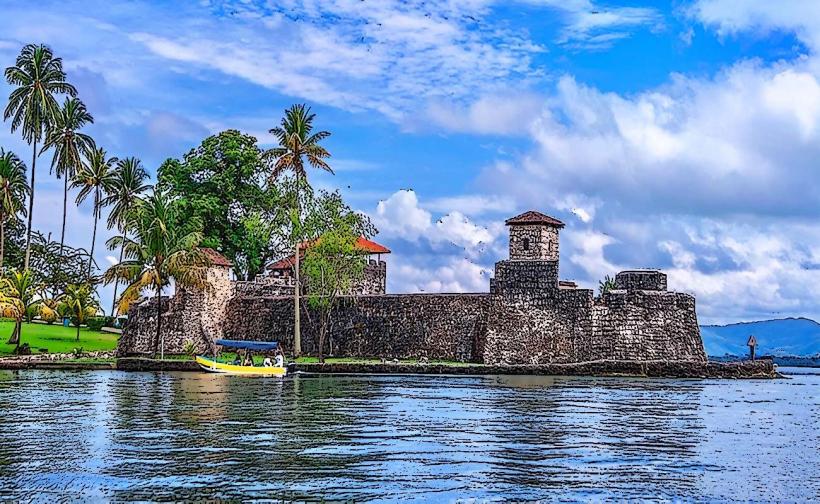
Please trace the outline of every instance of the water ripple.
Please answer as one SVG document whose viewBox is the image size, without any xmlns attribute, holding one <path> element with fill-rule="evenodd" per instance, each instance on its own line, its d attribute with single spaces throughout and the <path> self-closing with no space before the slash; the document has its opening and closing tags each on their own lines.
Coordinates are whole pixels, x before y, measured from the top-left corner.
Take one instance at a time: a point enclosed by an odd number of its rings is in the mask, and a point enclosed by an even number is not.
<svg viewBox="0 0 820 504">
<path fill-rule="evenodd" d="M 44 500 L 315 499 L 367 501 L 547 500 L 580 501 L 600 500 L 809 501 L 820 499 L 818 374 L 801 374 L 788 381 L 723 381 L 524 377 L 328 376 L 279 379 L 231 377 L 206 374 L 21 371 L 0 373 L 0 499 Z"/>
</svg>

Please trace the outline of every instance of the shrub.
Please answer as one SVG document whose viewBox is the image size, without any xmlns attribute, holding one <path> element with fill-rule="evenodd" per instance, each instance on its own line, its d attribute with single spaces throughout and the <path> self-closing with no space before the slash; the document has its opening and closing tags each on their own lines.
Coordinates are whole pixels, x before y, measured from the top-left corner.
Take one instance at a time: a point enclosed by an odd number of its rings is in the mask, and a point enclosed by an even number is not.
<svg viewBox="0 0 820 504">
<path fill-rule="evenodd" d="M 189 356 L 193 356 L 196 352 L 196 349 L 194 343 L 190 340 L 186 340 L 184 344 L 183 349 L 184 353 Z"/>
<path fill-rule="evenodd" d="M 109 316 L 100 316 L 98 317 L 93 317 L 88 319 L 87 324 L 88 329 L 96 331 L 100 331 L 104 327 L 113 327 L 114 318 Z"/>
<path fill-rule="evenodd" d="M 83 354 L 83 347 L 75 347 L 74 349 L 73 347 L 72 354 L 76 357 L 81 357 Z"/>
</svg>

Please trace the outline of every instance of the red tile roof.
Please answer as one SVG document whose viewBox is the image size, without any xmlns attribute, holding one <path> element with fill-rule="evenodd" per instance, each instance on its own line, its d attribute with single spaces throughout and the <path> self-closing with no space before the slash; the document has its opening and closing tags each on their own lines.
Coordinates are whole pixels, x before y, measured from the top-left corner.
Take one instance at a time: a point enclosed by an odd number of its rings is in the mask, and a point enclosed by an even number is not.
<svg viewBox="0 0 820 504">
<path fill-rule="evenodd" d="M 542 224 L 555 227 L 563 228 L 565 224 L 559 220 L 536 211 L 528 211 L 517 216 L 510 218 L 505 221 L 506 225 Z"/>
<path fill-rule="evenodd" d="M 217 251 L 211 248 L 205 247 L 201 247 L 199 250 L 205 254 L 213 265 L 227 267 L 232 267 L 232 263 L 229 259 Z"/>
<path fill-rule="evenodd" d="M 364 254 L 388 254 L 392 252 L 382 245 L 360 236 L 357 240 L 355 246 Z M 269 265 L 267 269 L 273 270 L 290 269 L 295 265 L 295 255 L 290 255 L 290 256 Z M 305 242 L 300 245 L 300 251 L 305 249 L 315 242 L 315 240 L 310 242 Z M 304 256 L 304 252 L 300 252 L 300 259 Z"/>
</svg>

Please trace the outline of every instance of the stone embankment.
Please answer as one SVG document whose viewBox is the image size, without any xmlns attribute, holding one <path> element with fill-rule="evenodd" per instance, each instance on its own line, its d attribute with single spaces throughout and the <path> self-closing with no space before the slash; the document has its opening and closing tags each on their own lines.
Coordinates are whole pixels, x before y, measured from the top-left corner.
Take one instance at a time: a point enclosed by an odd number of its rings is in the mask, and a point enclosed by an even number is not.
<svg viewBox="0 0 820 504">
<path fill-rule="evenodd" d="M 398 374 L 473 375 L 531 375 L 554 376 L 612 376 L 705 379 L 709 378 L 730 379 L 751 379 L 762 378 L 767 379 L 781 377 L 771 360 L 758 360 L 726 363 L 712 362 L 665 362 L 601 361 L 565 364 L 525 365 L 493 365 L 477 364 L 455 365 L 441 364 L 365 363 L 354 363 L 298 364 L 295 369 L 307 373 L 358 374 Z"/>
<path fill-rule="evenodd" d="M 292 364 L 290 370 L 311 374 L 376 374 L 399 375 L 425 374 L 436 375 L 511 375 L 629 377 L 684 378 L 705 379 L 748 379 L 781 377 L 772 361 L 764 359 L 753 361 L 731 362 L 678 362 L 658 361 L 642 362 L 613 360 L 563 364 L 525 365 L 447 364 L 406 363 L 386 361 L 379 363 L 312 363 Z M 58 354 L 8 357 L 0 358 L 0 369 L 12 370 L 31 369 L 76 370 L 114 370 L 138 372 L 167 371 L 201 371 L 194 360 L 181 359 L 161 360 L 145 358 L 123 358 L 115 359 L 112 352 L 92 352 L 79 357 L 73 354 Z"/>
<path fill-rule="evenodd" d="M 74 370 L 108 370 L 114 368 L 115 358 L 115 352 L 98 351 L 100 352 L 68 353 L 40 354 L 0 357 L 0 369 L 12 370 L 17 369 L 51 369 Z"/>
</svg>

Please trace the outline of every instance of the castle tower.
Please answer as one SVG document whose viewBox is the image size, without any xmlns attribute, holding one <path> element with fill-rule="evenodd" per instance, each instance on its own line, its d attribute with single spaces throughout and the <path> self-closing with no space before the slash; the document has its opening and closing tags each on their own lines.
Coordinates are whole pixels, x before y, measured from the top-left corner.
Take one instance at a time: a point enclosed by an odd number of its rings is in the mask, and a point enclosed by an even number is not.
<svg viewBox="0 0 820 504">
<path fill-rule="evenodd" d="M 509 259 L 497 262 L 495 268 L 495 275 L 490 284 L 490 292 L 507 298 L 535 300 L 540 303 L 551 304 L 557 302 L 559 283 L 558 279 L 559 267 L 559 230 L 565 226 L 561 221 L 536 211 L 529 211 L 504 221 L 510 230 L 509 247 Z"/>
<path fill-rule="evenodd" d="M 505 224 L 510 227 L 509 244 L 509 260 L 536 260 L 559 261 L 559 230 L 565 226 L 561 221 L 536 211 L 529 211 L 506 220 Z"/>
</svg>

